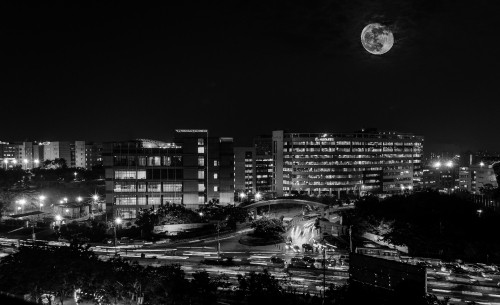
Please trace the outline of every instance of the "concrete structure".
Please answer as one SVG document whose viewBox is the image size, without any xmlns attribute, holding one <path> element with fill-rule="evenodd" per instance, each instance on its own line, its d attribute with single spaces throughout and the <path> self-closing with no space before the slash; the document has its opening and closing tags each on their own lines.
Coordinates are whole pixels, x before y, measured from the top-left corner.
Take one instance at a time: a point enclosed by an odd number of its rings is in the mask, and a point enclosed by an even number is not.
<svg viewBox="0 0 500 305">
<path fill-rule="evenodd" d="M 273 167 L 272 190 L 276 196 L 284 196 L 296 194 L 334 194 L 338 196 L 345 193 L 380 192 L 394 193 L 413 188 L 413 179 L 421 170 L 421 160 L 423 149 L 423 137 L 414 135 L 391 132 L 378 132 L 374 130 L 364 130 L 354 133 L 290 133 L 282 131 L 273 131 L 272 138 L 272 151 Z"/>
<path fill-rule="evenodd" d="M 232 138 L 208 137 L 208 130 L 175 130 L 174 142 L 165 142 L 141 139 L 132 141 L 105 143 L 103 153 L 106 182 L 106 204 L 109 211 L 124 218 L 135 218 L 140 208 L 168 203 L 185 204 L 187 208 L 195 209 L 211 200 L 215 200 L 223 204 L 234 204 L 234 155 Z"/>
</svg>

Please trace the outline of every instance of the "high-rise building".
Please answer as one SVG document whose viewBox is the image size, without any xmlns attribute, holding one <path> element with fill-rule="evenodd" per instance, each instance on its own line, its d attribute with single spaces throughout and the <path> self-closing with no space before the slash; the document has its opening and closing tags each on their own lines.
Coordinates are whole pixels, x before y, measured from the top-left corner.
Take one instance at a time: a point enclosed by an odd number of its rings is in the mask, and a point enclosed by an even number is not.
<svg viewBox="0 0 500 305">
<path fill-rule="evenodd" d="M 234 188 L 237 197 L 241 192 L 246 193 L 256 193 L 256 180 L 255 169 L 256 167 L 255 148 L 251 147 L 235 147 L 234 150 L 234 177 L 235 175 L 234 184 Z"/>
<path fill-rule="evenodd" d="M 413 179 L 421 170 L 421 161 L 423 149 L 423 137 L 414 135 L 391 132 L 378 132 L 374 130 L 364 130 L 353 133 L 290 133 L 279 130 L 272 133 L 272 153 L 273 167 L 272 190 L 276 196 L 285 196 L 295 194 L 331 194 L 340 195 L 344 193 L 359 192 L 394 193 L 413 188 Z"/>
<path fill-rule="evenodd" d="M 194 130 L 180 129 L 175 131 L 174 142 L 165 142 L 142 139 L 133 141 L 104 143 L 103 156 L 106 180 L 106 203 L 108 210 L 125 218 L 135 218 L 140 208 L 168 203 L 184 204 L 187 208 L 195 209 L 211 200 L 216 200 L 223 204 L 234 204 L 234 155 L 232 138 L 208 137 L 208 130 Z"/>
</svg>

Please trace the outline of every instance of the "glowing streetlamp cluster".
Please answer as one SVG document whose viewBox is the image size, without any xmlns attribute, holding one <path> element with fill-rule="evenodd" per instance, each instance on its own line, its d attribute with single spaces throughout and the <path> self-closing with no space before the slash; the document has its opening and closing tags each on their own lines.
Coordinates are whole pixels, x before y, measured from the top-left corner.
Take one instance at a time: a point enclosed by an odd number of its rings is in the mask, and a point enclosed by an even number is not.
<svg viewBox="0 0 500 305">
<path fill-rule="evenodd" d="M 447 168 L 452 168 L 454 165 L 455 164 L 451 161 L 447 161 L 444 165 L 444 166 L 449 167 Z M 440 161 L 438 161 L 434 163 L 434 167 L 438 169 L 439 168 L 443 166 L 443 165 Z"/>
<path fill-rule="evenodd" d="M 27 159 L 25 158 L 20 161 L 24 164 L 26 170 L 28 168 L 28 164 L 31 162 Z M 38 167 L 38 166 L 40 162 L 38 159 L 33 159 L 32 162 L 34 166 L 34 167 Z M 6 170 L 8 167 L 9 161 L 8 159 L 4 159 L 3 162 L 5 165 Z M 14 166 L 17 165 L 18 161 L 17 159 L 13 159 L 10 161 Z"/>
</svg>

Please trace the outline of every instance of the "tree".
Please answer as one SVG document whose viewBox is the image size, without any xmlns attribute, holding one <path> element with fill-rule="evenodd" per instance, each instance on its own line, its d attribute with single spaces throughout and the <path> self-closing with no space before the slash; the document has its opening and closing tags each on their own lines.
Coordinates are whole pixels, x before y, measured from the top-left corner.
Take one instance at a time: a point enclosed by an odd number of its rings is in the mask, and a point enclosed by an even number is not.
<svg viewBox="0 0 500 305">
<path fill-rule="evenodd" d="M 254 228 L 254 233 L 256 236 L 268 238 L 276 238 L 281 236 L 281 234 L 285 233 L 285 228 L 282 222 L 278 219 L 262 218 L 251 223 L 251 227 Z"/>
<path fill-rule="evenodd" d="M 239 290 L 240 294 L 248 300 L 249 304 L 270 303 L 280 303 L 280 299 L 284 293 L 279 281 L 269 273 L 266 268 L 262 273 L 251 272 L 244 276 L 240 274 L 238 276 Z"/>
</svg>

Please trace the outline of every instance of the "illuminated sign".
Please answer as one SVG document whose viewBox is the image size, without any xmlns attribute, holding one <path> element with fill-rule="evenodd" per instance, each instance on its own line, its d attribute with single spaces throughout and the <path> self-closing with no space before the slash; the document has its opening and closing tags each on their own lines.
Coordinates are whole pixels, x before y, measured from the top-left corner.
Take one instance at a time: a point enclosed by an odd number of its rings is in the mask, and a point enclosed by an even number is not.
<svg viewBox="0 0 500 305">
<path fill-rule="evenodd" d="M 208 133 L 208 130 L 202 129 L 177 129 L 176 132 L 181 133 Z"/>
</svg>

